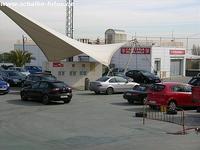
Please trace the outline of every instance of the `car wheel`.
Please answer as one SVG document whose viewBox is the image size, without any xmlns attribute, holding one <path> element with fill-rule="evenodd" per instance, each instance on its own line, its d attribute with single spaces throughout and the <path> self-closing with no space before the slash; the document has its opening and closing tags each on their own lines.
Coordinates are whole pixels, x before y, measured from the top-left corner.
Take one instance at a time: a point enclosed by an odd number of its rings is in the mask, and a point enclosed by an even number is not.
<svg viewBox="0 0 200 150">
<path fill-rule="evenodd" d="M 42 103 L 45 105 L 49 104 L 49 99 L 48 95 L 44 95 L 42 99 Z"/>
<path fill-rule="evenodd" d="M 200 107 L 197 107 L 197 112 L 200 113 Z"/>
<path fill-rule="evenodd" d="M 134 104 L 134 100 L 129 99 L 127 100 L 129 104 Z"/>
<path fill-rule="evenodd" d="M 109 87 L 109 89 L 108 87 L 106 91 L 107 95 L 112 95 L 114 91 L 113 92 L 113 88 Z"/>
<path fill-rule="evenodd" d="M 177 106 L 175 101 L 170 101 L 168 105 L 170 111 L 171 110 L 176 110 Z"/>
<path fill-rule="evenodd" d="M 68 104 L 66 103 L 70 103 L 71 99 L 72 98 L 68 98 L 63 100 L 64 102 L 64 103 Z"/>
<path fill-rule="evenodd" d="M 21 95 L 21 99 L 22 101 L 26 101 L 27 99 L 27 98 L 24 92 L 22 92 Z"/>
</svg>

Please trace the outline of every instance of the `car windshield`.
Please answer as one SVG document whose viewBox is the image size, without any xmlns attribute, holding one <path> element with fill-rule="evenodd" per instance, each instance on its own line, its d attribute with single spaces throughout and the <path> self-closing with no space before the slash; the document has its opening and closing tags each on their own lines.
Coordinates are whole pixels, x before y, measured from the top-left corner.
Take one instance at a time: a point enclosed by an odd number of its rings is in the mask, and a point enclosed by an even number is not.
<svg viewBox="0 0 200 150">
<path fill-rule="evenodd" d="M 143 75 L 151 77 L 155 75 L 147 71 L 143 71 L 143 69 L 141 72 Z"/>
<path fill-rule="evenodd" d="M 104 82 L 108 80 L 110 78 L 105 76 L 100 78 L 96 81 Z"/>
<path fill-rule="evenodd" d="M 147 91 L 147 87 L 138 85 L 137 85 L 133 87 L 133 90 L 142 91 Z"/>
<path fill-rule="evenodd" d="M 17 72 L 13 71 L 8 71 L 7 74 L 12 77 L 13 76 L 20 76 L 22 75 Z"/>
<path fill-rule="evenodd" d="M 16 68 L 17 71 L 21 72 L 25 72 L 27 71 L 23 68 Z"/>
<path fill-rule="evenodd" d="M 47 76 L 43 76 L 42 78 L 45 80 L 52 81 L 56 80 L 56 77 L 51 75 Z"/>
<path fill-rule="evenodd" d="M 192 86 L 185 86 L 185 91 L 188 92 L 192 92 Z"/>
</svg>

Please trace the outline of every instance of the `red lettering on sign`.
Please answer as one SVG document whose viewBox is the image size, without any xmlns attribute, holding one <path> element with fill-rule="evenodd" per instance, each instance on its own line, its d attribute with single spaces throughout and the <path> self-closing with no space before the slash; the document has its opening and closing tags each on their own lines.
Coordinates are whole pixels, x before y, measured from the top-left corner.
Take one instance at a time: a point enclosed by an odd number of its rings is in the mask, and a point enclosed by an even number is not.
<svg viewBox="0 0 200 150">
<path fill-rule="evenodd" d="M 130 54 L 132 50 L 132 54 L 150 54 L 151 50 L 151 48 L 136 48 L 138 47 L 134 48 L 129 47 L 127 48 L 128 47 L 125 47 L 121 48 L 121 54 Z"/>
<path fill-rule="evenodd" d="M 53 67 L 64 67 L 64 64 L 63 64 L 59 62 L 53 62 Z"/>
<path fill-rule="evenodd" d="M 185 50 L 170 50 L 170 55 L 185 55 Z"/>
</svg>

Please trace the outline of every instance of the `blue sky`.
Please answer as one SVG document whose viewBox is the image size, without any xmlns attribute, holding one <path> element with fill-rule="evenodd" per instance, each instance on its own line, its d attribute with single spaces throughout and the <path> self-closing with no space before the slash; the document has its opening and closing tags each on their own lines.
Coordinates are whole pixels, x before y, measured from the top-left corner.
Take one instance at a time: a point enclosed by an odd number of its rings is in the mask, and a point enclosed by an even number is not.
<svg viewBox="0 0 200 150">
<path fill-rule="evenodd" d="M 174 36 L 179 36 L 184 37 L 188 36 L 193 37 L 200 37 L 200 0 L 102 0 L 98 1 L 90 0 L 75 0 L 74 7 L 75 5 L 74 16 L 74 34 L 75 38 L 89 38 L 96 39 L 97 37 L 104 38 L 104 33 L 106 29 L 111 28 L 120 29 L 124 29 L 128 33 L 135 36 L 135 32 L 139 36 L 171 36 L 172 31 L 174 32 Z M 40 6 L 28 7 L 16 6 L 14 8 L 25 14 L 58 31 L 58 32 L 65 33 L 65 7 L 53 6 Z M 9 50 L 13 48 L 13 44 L 19 39 L 21 39 L 22 34 L 26 34 L 6 16 L 0 11 L 0 50 Z M 64 0 L 0 0 L 2 2 L 47 2 L 60 2 L 64 3 L 66 1 Z"/>
</svg>

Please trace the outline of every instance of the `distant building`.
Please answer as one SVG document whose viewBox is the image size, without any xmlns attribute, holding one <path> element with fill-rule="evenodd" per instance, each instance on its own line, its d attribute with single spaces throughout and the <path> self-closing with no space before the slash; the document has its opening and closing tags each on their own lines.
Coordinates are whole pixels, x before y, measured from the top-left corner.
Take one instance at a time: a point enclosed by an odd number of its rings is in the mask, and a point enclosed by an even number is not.
<svg viewBox="0 0 200 150">
<path fill-rule="evenodd" d="M 128 67 L 129 70 L 135 69 L 138 70 L 144 70 L 154 73 L 152 72 L 157 72 L 158 76 L 162 78 L 167 78 L 173 76 L 184 76 L 185 74 L 186 54 L 187 53 L 185 48 L 168 47 L 164 47 L 148 45 L 143 45 L 139 43 L 138 42 L 138 46 L 132 46 L 132 44 L 128 43 L 122 47 L 117 51 L 114 54 L 111 61 L 111 66 L 115 68 L 124 68 Z M 129 64 L 127 64 L 128 62 L 129 60 Z"/>
<path fill-rule="evenodd" d="M 102 75 L 102 64 L 101 64 L 97 62 L 71 62 L 57 61 L 55 62 L 46 62 L 43 67 L 44 67 L 44 71 L 45 70 L 51 71 L 52 74 L 58 78 L 56 79 L 63 81 L 69 85 L 69 86 L 74 87 L 80 89 L 86 89 L 87 86 L 88 88 L 89 82 L 89 81 L 93 81 L 101 77 Z"/>
<path fill-rule="evenodd" d="M 107 31 L 106 29 L 105 36 L 105 43 L 108 44 L 118 43 L 122 43 L 127 41 L 127 35 L 125 31 L 123 30 L 112 29 L 108 29 Z"/>
<path fill-rule="evenodd" d="M 24 50 L 30 52 L 28 53 L 32 53 L 32 55 L 35 59 L 36 60 L 31 60 L 31 63 L 27 65 L 29 65 L 42 66 L 45 61 L 46 63 L 47 59 L 46 57 L 41 50 L 33 41 L 29 40 L 30 41 L 25 41 L 24 46 Z M 15 49 L 23 50 L 23 45 L 21 41 L 17 41 L 14 45 L 14 49 L 17 50 Z"/>
</svg>

